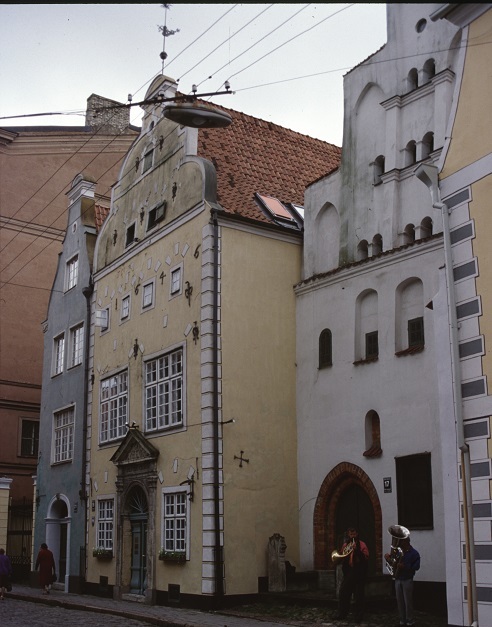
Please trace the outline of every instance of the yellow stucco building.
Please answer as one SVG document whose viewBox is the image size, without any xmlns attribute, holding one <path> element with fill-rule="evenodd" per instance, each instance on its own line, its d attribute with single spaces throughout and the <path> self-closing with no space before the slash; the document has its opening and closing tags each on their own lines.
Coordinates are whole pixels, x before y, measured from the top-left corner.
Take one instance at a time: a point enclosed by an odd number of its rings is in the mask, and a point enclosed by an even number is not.
<svg viewBox="0 0 492 627">
<path fill-rule="evenodd" d="M 295 302 L 293 286 L 300 278 L 302 234 L 302 204 L 304 185 L 339 163 L 339 148 L 236 112 L 221 110 L 233 119 L 229 128 L 190 128 L 166 119 L 162 100 L 175 97 L 176 83 L 160 75 L 147 91 L 142 131 L 127 156 L 112 194 L 111 210 L 96 243 L 91 347 L 87 477 L 88 511 L 88 589 L 118 597 L 128 594 L 157 603 L 253 594 L 266 585 L 268 540 L 277 533 L 285 538 L 287 561 L 298 564 L 298 507 L 296 461 L 295 372 Z M 296 205 L 277 201 L 281 195 Z"/>
</svg>

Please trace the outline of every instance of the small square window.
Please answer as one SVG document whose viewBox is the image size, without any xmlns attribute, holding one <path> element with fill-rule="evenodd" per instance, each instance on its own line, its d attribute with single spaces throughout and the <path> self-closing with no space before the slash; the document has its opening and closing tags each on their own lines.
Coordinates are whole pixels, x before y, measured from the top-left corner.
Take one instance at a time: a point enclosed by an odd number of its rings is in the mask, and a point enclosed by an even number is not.
<svg viewBox="0 0 492 627">
<path fill-rule="evenodd" d="M 155 225 L 164 220 L 166 213 L 166 208 L 167 204 L 165 200 L 159 205 L 150 211 L 149 210 L 148 219 L 147 230 L 152 229 Z"/>
<path fill-rule="evenodd" d="M 125 247 L 126 246 L 127 247 L 132 244 L 136 240 L 135 233 L 135 223 L 134 223 L 128 227 L 126 231 Z"/>
<path fill-rule="evenodd" d="M 128 318 L 129 318 L 130 312 L 130 296 L 128 295 L 122 299 L 121 314 L 121 319 L 124 320 Z"/>
<path fill-rule="evenodd" d="M 181 289 L 181 280 L 182 268 L 178 267 L 171 271 L 171 280 L 170 291 L 171 295 L 176 295 L 180 293 Z"/>
<path fill-rule="evenodd" d="M 424 344 L 424 322 L 423 317 L 419 317 L 408 321 L 408 347 L 423 346 Z"/>
<path fill-rule="evenodd" d="M 145 284 L 143 287 L 142 300 L 142 308 L 147 308 L 151 307 L 154 303 L 154 282 Z"/>
<path fill-rule="evenodd" d="M 366 349 L 366 354 L 365 358 L 368 359 L 378 357 L 379 352 L 378 341 L 378 331 L 373 331 L 375 332 L 366 333 L 365 337 Z"/>
</svg>

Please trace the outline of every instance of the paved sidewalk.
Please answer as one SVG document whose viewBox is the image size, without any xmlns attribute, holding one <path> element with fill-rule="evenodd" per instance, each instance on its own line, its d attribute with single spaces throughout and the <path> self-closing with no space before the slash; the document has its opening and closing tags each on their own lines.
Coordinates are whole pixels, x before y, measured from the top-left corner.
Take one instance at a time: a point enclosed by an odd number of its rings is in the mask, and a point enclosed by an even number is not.
<svg viewBox="0 0 492 627">
<path fill-rule="evenodd" d="M 16 584 L 12 592 L 7 594 L 6 604 L 9 598 L 52 607 L 91 613 L 84 622 L 86 627 L 102 626 L 109 625 L 111 616 L 118 617 L 164 627 L 311 627 L 315 626 L 338 627 L 354 626 L 353 617 L 341 621 L 333 618 L 337 610 L 306 605 L 302 611 L 296 612 L 284 606 L 283 611 L 275 616 L 270 611 L 269 606 L 256 603 L 252 606 L 245 606 L 213 612 L 173 607 L 152 605 L 136 602 L 69 593 L 53 590 L 50 595 L 42 595 L 41 590 Z M 388 608 L 368 608 L 367 615 L 359 627 L 395 627 L 398 621 L 395 609 Z M 444 618 L 416 611 L 416 619 L 418 627 L 444 627 L 448 624 Z"/>
</svg>

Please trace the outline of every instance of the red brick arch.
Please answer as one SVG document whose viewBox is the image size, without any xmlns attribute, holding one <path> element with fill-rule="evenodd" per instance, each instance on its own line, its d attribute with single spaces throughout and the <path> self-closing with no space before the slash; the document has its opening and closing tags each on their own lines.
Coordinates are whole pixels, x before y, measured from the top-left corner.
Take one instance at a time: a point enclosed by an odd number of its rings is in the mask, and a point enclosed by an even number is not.
<svg viewBox="0 0 492 627">
<path fill-rule="evenodd" d="M 382 571 L 382 516 L 379 498 L 373 483 L 367 474 L 358 466 L 348 462 L 342 462 L 335 467 L 326 477 L 321 486 L 316 501 L 313 518 L 314 556 L 314 569 L 319 570 L 329 570 L 335 567 L 330 558 L 332 552 L 336 547 L 335 515 L 340 497 L 349 487 L 355 484 L 361 487 L 367 494 L 371 502 L 375 516 L 376 564 L 377 573 Z"/>
</svg>

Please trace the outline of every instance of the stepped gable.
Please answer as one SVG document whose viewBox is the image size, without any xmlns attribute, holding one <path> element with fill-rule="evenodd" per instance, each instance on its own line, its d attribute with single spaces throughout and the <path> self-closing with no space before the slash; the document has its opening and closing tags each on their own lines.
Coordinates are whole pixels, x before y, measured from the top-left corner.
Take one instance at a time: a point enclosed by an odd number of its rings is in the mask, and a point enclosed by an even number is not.
<svg viewBox="0 0 492 627">
<path fill-rule="evenodd" d="M 234 120 L 229 127 L 221 129 L 200 129 L 198 133 L 198 155 L 211 161 L 217 170 L 217 199 L 224 210 L 229 213 L 264 222 L 271 222 L 254 200 L 255 192 L 275 197 L 282 201 L 304 205 L 304 193 L 306 186 L 339 166 L 341 155 L 341 148 L 331 144 L 234 110 L 213 105 L 227 112 Z"/>
</svg>

